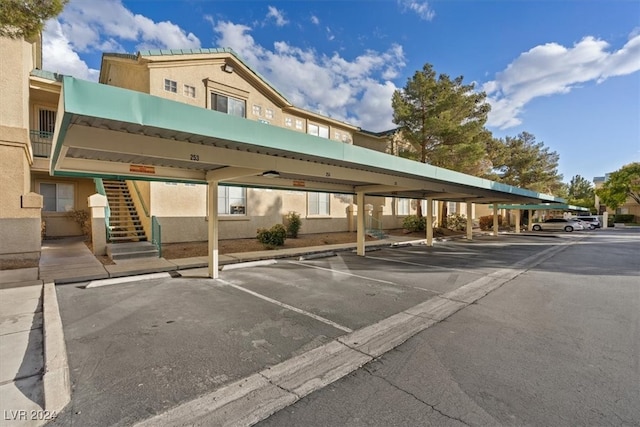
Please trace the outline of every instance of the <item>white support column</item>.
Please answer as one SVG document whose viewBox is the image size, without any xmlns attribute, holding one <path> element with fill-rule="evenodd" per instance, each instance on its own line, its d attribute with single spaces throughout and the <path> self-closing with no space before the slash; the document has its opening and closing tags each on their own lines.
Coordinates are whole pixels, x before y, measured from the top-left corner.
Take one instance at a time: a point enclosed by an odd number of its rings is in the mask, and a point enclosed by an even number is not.
<svg viewBox="0 0 640 427">
<path fill-rule="evenodd" d="M 493 236 L 498 236 L 499 225 L 498 220 L 498 207 L 497 203 L 494 203 L 493 208 Z"/>
<path fill-rule="evenodd" d="M 473 204 L 470 202 L 466 202 L 466 206 L 467 226 L 466 235 L 468 240 L 472 240 L 472 233 L 473 235 L 472 228 L 473 224 L 472 219 L 472 210 Z"/>
<path fill-rule="evenodd" d="M 426 221 L 426 246 L 433 246 L 433 198 L 427 198 Z"/>
<path fill-rule="evenodd" d="M 364 202 L 365 197 L 365 193 L 361 192 L 356 193 L 357 211 L 357 255 L 361 256 L 365 256 L 365 216 L 367 214 Z"/>
<path fill-rule="evenodd" d="M 208 181 L 208 274 L 210 278 L 215 279 L 219 277 L 219 265 L 218 242 L 219 231 L 218 228 L 218 181 Z"/>
<path fill-rule="evenodd" d="M 532 231 L 533 229 L 533 210 L 529 209 L 531 210 L 528 210 L 528 231 Z"/>
<path fill-rule="evenodd" d="M 518 234 L 521 232 L 520 227 L 521 211 L 520 209 L 516 209 L 515 212 L 515 226 L 516 234 Z"/>
</svg>

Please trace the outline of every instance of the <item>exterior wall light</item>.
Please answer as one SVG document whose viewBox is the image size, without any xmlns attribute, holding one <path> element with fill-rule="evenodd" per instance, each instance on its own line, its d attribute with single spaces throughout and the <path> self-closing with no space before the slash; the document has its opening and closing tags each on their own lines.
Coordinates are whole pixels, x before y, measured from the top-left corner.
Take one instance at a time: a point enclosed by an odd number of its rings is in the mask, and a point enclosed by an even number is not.
<svg viewBox="0 0 640 427">
<path fill-rule="evenodd" d="M 233 73 L 234 69 L 232 65 L 228 64 L 225 64 L 222 69 L 224 70 L 222 71 L 229 73 Z"/>
<path fill-rule="evenodd" d="M 261 174 L 263 175 L 260 176 L 267 178 L 279 178 L 280 176 L 279 172 L 275 171 L 267 171 Z"/>
</svg>

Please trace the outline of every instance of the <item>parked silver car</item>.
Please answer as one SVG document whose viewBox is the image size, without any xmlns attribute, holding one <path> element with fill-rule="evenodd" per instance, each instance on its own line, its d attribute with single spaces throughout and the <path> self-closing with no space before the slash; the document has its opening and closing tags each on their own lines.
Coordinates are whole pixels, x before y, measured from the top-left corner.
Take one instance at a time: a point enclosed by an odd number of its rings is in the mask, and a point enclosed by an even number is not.
<svg viewBox="0 0 640 427">
<path fill-rule="evenodd" d="M 532 228 L 535 231 L 554 231 L 552 230 L 560 231 L 571 232 L 575 230 L 583 230 L 584 228 L 581 223 L 573 219 L 557 218 L 546 219 L 544 222 L 534 224 Z"/>
<path fill-rule="evenodd" d="M 601 224 L 599 218 L 596 216 L 579 216 L 574 219 L 580 220 L 589 224 L 594 228 L 601 228 Z"/>
</svg>

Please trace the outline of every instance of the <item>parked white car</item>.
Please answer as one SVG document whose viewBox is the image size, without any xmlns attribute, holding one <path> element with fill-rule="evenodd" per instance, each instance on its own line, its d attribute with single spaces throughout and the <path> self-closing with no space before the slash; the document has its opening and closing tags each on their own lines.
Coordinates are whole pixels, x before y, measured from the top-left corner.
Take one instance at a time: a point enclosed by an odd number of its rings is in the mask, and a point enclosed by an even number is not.
<svg viewBox="0 0 640 427">
<path fill-rule="evenodd" d="M 583 225 L 579 222 L 573 219 L 557 218 L 551 218 L 541 223 L 537 223 L 533 225 L 532 229 L 535 231 L 560 231 L 571 232 L 575 230 L 582 230 L 584 229 Z"/>
<path fill-rule="evenodd" d="M 580 220 L 587 223 L 593 227 L 591 228 L 601 228 L 601 224 L 599 218 L 596 216 L 579 216 L 574 219 Z"/>
</svg>

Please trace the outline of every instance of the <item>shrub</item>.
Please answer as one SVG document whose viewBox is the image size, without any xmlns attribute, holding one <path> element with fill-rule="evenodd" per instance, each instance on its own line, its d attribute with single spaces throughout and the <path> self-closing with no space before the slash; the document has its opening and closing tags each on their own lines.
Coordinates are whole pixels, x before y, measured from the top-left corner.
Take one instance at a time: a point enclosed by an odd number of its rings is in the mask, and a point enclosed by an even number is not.
<svg viewBox="0 0 640 427">
<path fill-rule="evenodd" d="M 262 228 L 257 230 L 257 237 L 258 241 L 264 245 L 268 249 L 272 249 L 276 247 L 284 245 L 286 239 L 287 231 L 283 224 L 276 224 L 270 228 L 272 229 L 266 229 Z"/>
<path fill-rule="evenodd" d="M 296 238 L 298 237 L 298 234 L 301 227 L 301 222 L 300 215 L 296 212 L 292 211 L 287 214 L 286 219 L 286 225 L 287 237 Z"/>
<path fill-rule="evenodd" d="M 618 223 L 630 223 L 634 222 L 635 215 L 631 214 L 615 214 L 613 222 Z"/>
<path fill-rule="evenodd" d="M 479 218 L 479 225 L 482 231 L 483 230 L 491 230 L 493 227 L 493 215 L 486 215 L 488 216 L 483 216 Z M 498 214 L 498 224 L 502 224 L 502 216 Z"/>
<path fill-rule="evenodd" d="M 91 236 L 91 220 L 88 212 L 84 210 L 74 210 L 67 212 L 66 216 L 70 219 L 74 221 L 79 224 L 79 225 L 84 236 Z"/>
<path fill-rule="evenodd" d="M 404 218 L 403 223 L 403 228 L 411 232 L 422 231 L 426 229 L 426 217 L 418 217 L 415 215 L 411 215 Z"/>
<path fill-rule="evenodd" d="M 466 223 L 467 221 L 465 215 L 460 214 L 456 213 L 449 215 L 446 219 L 446 228 L 457 231 L 462 231 L 466 229 Z"/>
</svg>

